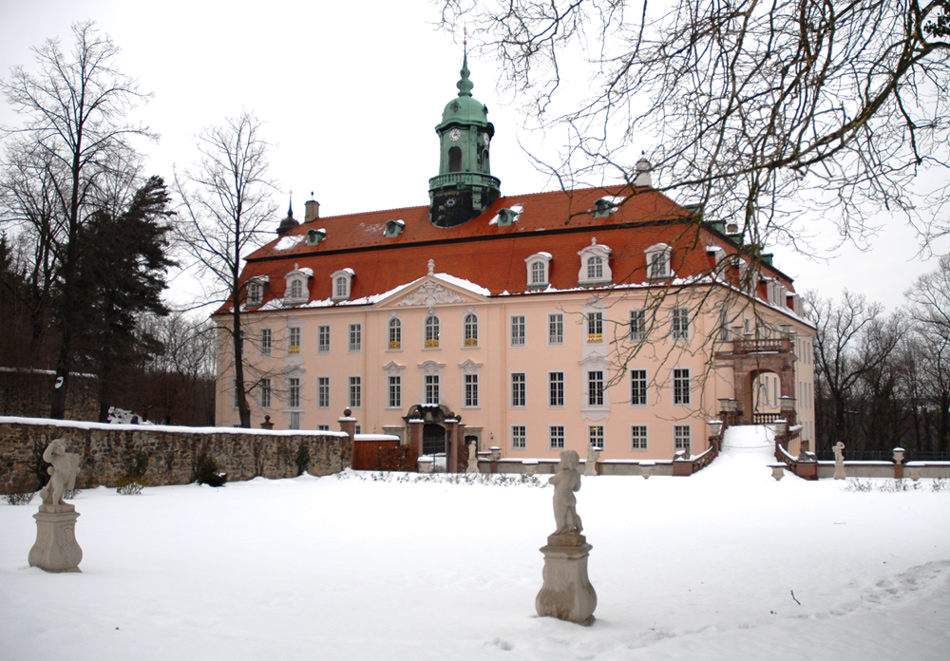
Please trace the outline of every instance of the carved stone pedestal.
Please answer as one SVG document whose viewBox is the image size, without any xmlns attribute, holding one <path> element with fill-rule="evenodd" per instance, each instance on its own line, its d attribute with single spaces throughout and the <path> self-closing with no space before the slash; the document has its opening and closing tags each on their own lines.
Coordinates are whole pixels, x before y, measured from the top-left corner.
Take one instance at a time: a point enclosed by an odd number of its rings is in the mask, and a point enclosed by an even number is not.
<svg viewBox="0 0 950 661">
<path fill-rule="evenodd" d="M 543 573 L 543 586 L 536 599 L 536 611 L 541 616 L 550 616 L 588 626 L 594 622 L 593 614 L 597 603 L 597 596 L 588 578 L 587 563 L 589 552 L 592 548 L 583 535 L 574 533 L 561 535 L 552 535 L 548 537 L 548 544 L 540 549 L 546 558 Z"/>
<path fill-rule="evenodd" d="M 43 504 L 34 516 L 37 526 L 37 535 L 35 543 L 29 553 L 29 565 L 37 567 L 49 572 L 80 572 L 79 566 L 83 553 L 75 538 L 75 523 L 79 516 L 73 505 L 64 504 L 56 505 L 47 505 Z"/>
</svg>

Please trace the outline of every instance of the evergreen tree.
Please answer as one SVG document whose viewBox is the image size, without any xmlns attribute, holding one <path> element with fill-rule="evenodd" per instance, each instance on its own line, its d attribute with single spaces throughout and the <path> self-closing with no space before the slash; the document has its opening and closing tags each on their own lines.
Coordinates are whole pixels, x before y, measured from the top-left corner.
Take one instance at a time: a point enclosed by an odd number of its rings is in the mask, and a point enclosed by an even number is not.
<svg viewBox="0 0 950 661">
<path fill-rule="evenodd" d="M 107 211 L 98 211 L 80 233 L 80 252 L 77 302 L 85 315 L 80 343 L 92 361 L 99 378 L 99 420 L 105 422 L 120 386 L 135 387 L 130 381 L 150 357 L 162 350 L 161 343 L 149 334 L 140 331 L 138 321 L 144 312 L 166 315 L 168 310 L 161 299 L 167 269 L 175 264 L 167 255 L 170 226 L 166 221 L 174 214 L 168 208 L 170 200 L 163 179 L 154 175 L 137 191 L 126 209 L 117 215 Z"/>
</svg>

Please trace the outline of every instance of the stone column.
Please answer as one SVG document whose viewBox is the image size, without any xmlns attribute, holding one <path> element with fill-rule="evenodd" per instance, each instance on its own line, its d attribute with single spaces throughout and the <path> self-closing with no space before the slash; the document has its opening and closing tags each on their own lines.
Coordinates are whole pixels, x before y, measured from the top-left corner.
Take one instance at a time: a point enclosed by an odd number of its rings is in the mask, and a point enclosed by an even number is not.
<svg viewBox="0 0 950 661">
<path fill-rule="evenodd" d="M 52 505 L 42 504 L 34 516 L 37 526 L 37 537 L 28 557 L 30 566 L 38 567 L 49 572 L 80 572 L 79 566 L 83 553 L 75 538 L 75 523 L 79 516 L 73 505 L 67 504 Z"/>
<path fill-rule="evenodd" d="M 588 626 L 594 622 L 594 613 L 597 603 L 597 595 L 588 578 L 587 563 L 591 546 L 583 535 L 576 533 L 554 534 L 548 537 L 548 544 L 540 549 L 544 555 L 543 586 L 536 598 L 536 609 L 539 616 L 550 616 Z"/>
<path fill-rule="evenodd" d="M 353 462 L 353 448 L 355 441 L 356 419 L 352 417 L 351 409 L 347 408 L 343 411 L 343 416 L 337 420 L 340 426 L 340 430 L 348 434 L 350 439 L 350 450 L 348 454 L 348 461 L 346 458 L 346 453 L 344 450 L 344 456 L 341 460 L 341 469 L 352 468 Z"/>
<path fill-rule="evenodd" d="M 458 434 L 459 428 L 458 421 L 454 419 L 445 419 L 444 424 L 447 440 L 446 473 L 458 473 Z"/>
<path fill-rule="evenodd" d="M 413 418 L 408 421 L 408 433 L 409 443 L 415 450 L 417 456 L 422 456 L 423 452 L 423 438 L 424 420 L 419 418 Z"/>
</svg>

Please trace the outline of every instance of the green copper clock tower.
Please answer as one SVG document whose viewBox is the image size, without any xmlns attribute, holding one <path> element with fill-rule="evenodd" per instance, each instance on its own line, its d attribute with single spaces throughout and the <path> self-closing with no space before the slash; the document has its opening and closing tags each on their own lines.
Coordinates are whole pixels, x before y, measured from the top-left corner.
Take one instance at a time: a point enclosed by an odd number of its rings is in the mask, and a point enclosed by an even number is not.
<svg viewBox="0 0 950 661">
<path fill-rule="evenodd" d="M 440 140 L 440 160 L 439 175 L 429 180 L 430 209 L 429 216 L 432 223 L 440 227 L 453 227 L 469 221 L 487 208 L 500 194 L 500 180 L 490 175 L 490 144 L 495 129 L 487 119 L 488 108 L 472 97 L 471 91 L 474 86 L 470 80 L 466 50 L 458 84 L 458 97 L 448 103 L 443 112 L 442 121 L 435 128 Z"/>
</svg>

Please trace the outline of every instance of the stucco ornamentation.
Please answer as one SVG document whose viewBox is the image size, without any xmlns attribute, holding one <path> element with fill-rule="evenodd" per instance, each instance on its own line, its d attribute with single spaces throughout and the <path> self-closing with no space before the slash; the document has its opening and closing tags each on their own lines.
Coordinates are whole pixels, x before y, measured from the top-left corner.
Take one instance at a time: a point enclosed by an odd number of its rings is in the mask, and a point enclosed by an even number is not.
<svg viewBox="0 0 950 661">
<path fill-rule="evenodd" d="M 403 306 L 423 305 L 431 310 L 436 304 L 457 303 L 464 302 L 464 299 L 454 292 L 447 290 L 438 283 L 429 281 L 423 284 L 418 290 L 407 296 L 396 305 Z"/>
</svg>

